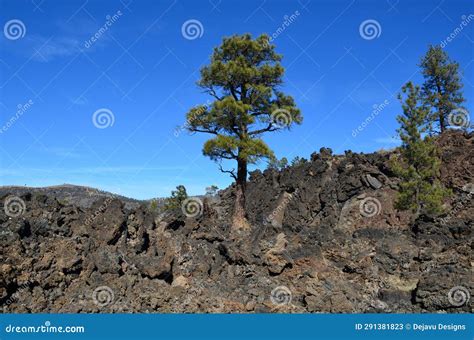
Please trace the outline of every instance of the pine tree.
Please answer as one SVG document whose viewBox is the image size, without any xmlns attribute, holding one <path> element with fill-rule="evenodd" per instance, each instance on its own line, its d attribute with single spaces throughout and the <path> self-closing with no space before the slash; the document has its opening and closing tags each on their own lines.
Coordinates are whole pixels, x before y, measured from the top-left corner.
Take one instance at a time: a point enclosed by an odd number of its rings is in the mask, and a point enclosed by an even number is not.
<svg viewBox="0 0 474 340">
<path fill-rule="evenodd" d="M 291 161 L 291 166 L 299 166 L 306 163 L 307 161 L 306 159 L 298 156 L 294 156 L 296 157 Z"/>
<path fill-rule="evenodd" d="M 279 159 L 275 157 L 271 157 L 268 161 L 267 168 L 268 169 L 278 170 L 279 171 L 287 167 L 288 165 L 288 161 L 286 157 Z"/>
<path fill-rule="evenodd" d="M 215 136 L 204 144 L 203 154 L 218 162 L 220 170 L 231 175 L 235 180 L 235 203 L 233 215 L 233 227 L 239 229 L 248 228 L 245 210 L 245 195 L 248 165 L 255 163 L 260 159 L 273 157 L 273 152 L 261 138 L 263 133 L 289 128 L 293 124 L 301 124 L 302 117 L 291 96 L 285 95 L 279 90 L 284 72 L 280 62 L 282 57 L 274 51 L 275 46 L 271 45 L 267 34 L 254 39 L 248 34 L 225 38 L 220 46 L 214 49 L 210 65 L 201 68 L 201 78 L 197 85 L 215 100 L 209 105 L 202 105 L 192 108 L 187 114 L 187 129 L 192 132 L 202 132 Z M 237 164 L 237 170 L 223 170 L 221 160 L 234 160 Z"/>
<path fill-rule="evenodd" d="M 212 196 L 216 195 L 217 192 L 219 188 L 215 185 L 210 185 L 212 186 L 206 187 L 205 191 L 206 189 L 206 196 Z"/>
<path fill-rule="evenodd" d="M 436 214 L 442 211 L 443 200 L 449 193 L 442 185 L 439 180 L 439 173 L 440 161 L 437 155 L 437 150 L 433 138 L 429 136 L 423 137 L 427 130 L 426 120 L 430 110 L 421 104 L 422 100 L 420 88 L 409 82 L 402 87 L 402 93 L 398 96 L 402 104 L 403 114 L 396 117 L 401 126 L 398 130 L 402 143 L 399 157 L 392 159 L 392 166 L 394 171 L 401 179 L 399 194 L 396 204 L 397 208 L 404 210 L 412 210 L 417 216 L 421 214 Z"/>
<path fill-rule="evenodd" d="M 449 124 L 448 119 L 450 113 L 455 109 L 459 108 L 465 100 L 461 91 L 463 86 L 459 72 L 459 64 L 451 60 L 446 52 L 439 46 L 430 46 L 426 54 L 422 59 L 420 65 L 424 79 L 424 83 L 422 87 L 422 93 L 425 105 L 431 109 L 427 117 L 427 121 L 431 130 L 433 124 L 438 125 L 441 132 L 445 131 Z"/>
<path fill-rule="evenodd" d="M 165 199 L 164 204 L 164 209 L 167 210 L 172 210 L 181 209 L 181 206 L 184 201 L 188 198 L 188 195 L 185 186 L 181 185 L 177 185 L 176 190 L 171 191 L 171 197 Z"/>
</svg>

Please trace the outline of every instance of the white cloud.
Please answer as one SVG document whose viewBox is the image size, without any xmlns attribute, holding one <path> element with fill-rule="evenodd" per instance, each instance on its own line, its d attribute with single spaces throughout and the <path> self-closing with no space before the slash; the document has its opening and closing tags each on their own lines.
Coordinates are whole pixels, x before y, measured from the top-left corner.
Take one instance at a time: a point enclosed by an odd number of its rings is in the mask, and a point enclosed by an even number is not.
<svg viewBox="0 0 474 340">
<path fill-rule="evenodd" d="M 101 167 L 90 167 L 68 168 L 27 168 L 7 169 L 9 168 L 0 169 L 0 176 L 16 176 L 38 174 L 43 174 L 48 173 L 65 175 L 66 174 L 105 174 L 118 173 L 127 174 L 125 173 L 133 174 L 143 172 L 151 171 L 155 172 L 160 171 L 181 171 L 186 169 L 188 167 L 182 166 L 171 166 L 151 167 L 129 166 L 105 166 Z M 67 155 L 75 155 L 65 150 L 63 152 Z"/>
<path fill-rule="evenodd" d="M 32 59 L 41 62 L 47 62 L 52 60 L 58 57 L 64 57 L 73 55 L 80 52 L 80 43 L 77 39 L 69 38 L 53 38 L 49 39 L 49 40 L 39 36 L 31 38 L 31 42 L 34 52 Z"/>
<path fill-rule="evenodd" d="M 399 138 L 395 137 L 382 137 L 380 138 L 376 138 L 375 141 L 376 143 L 381 144 L 393 144 L 397 145 L 401 144 L 401 140 Z"/>
</svg>

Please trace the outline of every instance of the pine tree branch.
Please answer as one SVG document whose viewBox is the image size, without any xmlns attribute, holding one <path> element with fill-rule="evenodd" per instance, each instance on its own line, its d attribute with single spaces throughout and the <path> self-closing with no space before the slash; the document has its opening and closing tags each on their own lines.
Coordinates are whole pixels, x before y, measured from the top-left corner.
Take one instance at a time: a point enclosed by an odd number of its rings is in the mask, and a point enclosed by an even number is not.
<svg viewBox="0 0 474 340">
<path fill-rule="evenodd" d="M 219 170 L 224 173 L 229 173 L 233 179 L 237 181 L 237 176 L 235 174 L 235 169 L 230 170 L 226 170 L 222 168 L 222 164 L 219 164 Z"/>
<path fill-rule="evenodd" d="M 275 127 L 271 122 L 266 128 L 263 128 L 258 130 L 252 131 L 247 134 L 252 135 L 257 135 L 265 132 L 269 132 L 276 131 L 282 128 L 278 127 Z"/>
<path fill-rule="evenodd" d="M 188 127 L 188 130 L 191 132 L 199 132 L 212 134 L 217 135 L 219 134 L 217 129 L 212 129 L 214 130 L 208 129 L 201 129 L 192 127 Z"/>
</svg>

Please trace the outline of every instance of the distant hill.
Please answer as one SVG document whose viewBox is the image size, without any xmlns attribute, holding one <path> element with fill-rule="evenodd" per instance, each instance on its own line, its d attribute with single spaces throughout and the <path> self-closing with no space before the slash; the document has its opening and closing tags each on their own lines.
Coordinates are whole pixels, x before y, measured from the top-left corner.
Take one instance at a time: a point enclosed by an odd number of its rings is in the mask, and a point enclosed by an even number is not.
<svg viewBox="0 0 474 340">
<path fill-rule="evenodd" d="M 113 197 L 122 200 L 125 204 L 125 208 L 130 209 L 136 208 L 142 203 L 146 203 L 147 201 L 138 200 L 131 198 L 90 187 L 68 184 L 63 184 L 63 185 L 40 187 L 16 186 L 0 186 L 0 197 L 7 195 L 13 195 L 20 196 L 29 193 L 40 193 L 54 198 L 65 203 L 72 204 L 84 208 L 90 208 L 96 201 L 105 197 Z"/>
</svg>

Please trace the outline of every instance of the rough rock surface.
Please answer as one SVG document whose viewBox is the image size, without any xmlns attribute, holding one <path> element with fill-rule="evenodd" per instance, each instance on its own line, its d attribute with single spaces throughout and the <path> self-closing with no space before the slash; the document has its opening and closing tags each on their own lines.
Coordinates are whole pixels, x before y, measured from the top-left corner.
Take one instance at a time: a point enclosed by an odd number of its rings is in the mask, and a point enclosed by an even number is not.
<svg viewBox="0 0 474 340">
<path fill-rule="evenodd" d="M 88 205 L 67 202 L 45 192 L 2 191 L 0 217 L 0 311 L 5 312 L 250 312 L 472 312 L 472 299 L 466 299 L 473 291 L 472 271 L 474 263 L 472 256 L 474 207 L 472 195 L 474 160 L 472 135 L 450 132 L 441 137 L 443 166 L 441 179 L 455 194 L 446 204 L 448 213 L 436 218 L 424 216 L 414 220 L 410 213 L 396 211 L 393 206 L 398 180 L 391 172 L 387 164 L 390 153 L 332 155 L 329 148 L 313 154 L 309 162 L 279 171 L 252 172 L 248 186 L 247 210 L 252 228 L 246 237 L 237 238 L 231 234 L 229 224 L 233 198 L 232 187 L 220 192 L 217 197 L 202 198 L 201 213 L 188 218 L 179 212 L 159 214 L 143 204 L 131 209 L 122 198 L 102 197 Z M 13 212 L 6 205 L 7 199 L 18 194 L 25 206 Z"/>
</svg>

